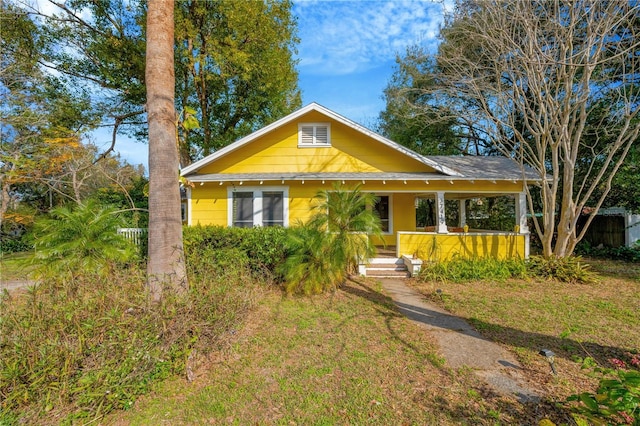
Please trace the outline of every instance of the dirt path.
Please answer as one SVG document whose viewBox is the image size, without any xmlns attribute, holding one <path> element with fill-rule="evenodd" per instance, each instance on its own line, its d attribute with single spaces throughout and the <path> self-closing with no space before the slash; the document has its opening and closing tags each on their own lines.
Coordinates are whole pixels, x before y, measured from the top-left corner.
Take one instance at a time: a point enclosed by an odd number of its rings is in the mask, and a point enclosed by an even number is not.
<svg viewBox="0 0 640 426">
<path fill-rule="evenodd" d="M 419 293 L 406 285 L 402 279 L 385 278 L 379 280 L 385 290 L 394 301 L 400 312 L 426 329 L 436 337 L 440 348 L 440 352 L 449 367 L 454 368 L 468 367 L 473 369 L 475 373 L 497 392 L 516 396 L 522 402 L 538 401 L 539 397 L 537 392 L 527 387 L 521 373 L 522 367 L 512 354 L 499 345 L 484 338 L 465 321 L 458 317 L 452 315 L 441 308 L 429 302 Z"/>
</svg>

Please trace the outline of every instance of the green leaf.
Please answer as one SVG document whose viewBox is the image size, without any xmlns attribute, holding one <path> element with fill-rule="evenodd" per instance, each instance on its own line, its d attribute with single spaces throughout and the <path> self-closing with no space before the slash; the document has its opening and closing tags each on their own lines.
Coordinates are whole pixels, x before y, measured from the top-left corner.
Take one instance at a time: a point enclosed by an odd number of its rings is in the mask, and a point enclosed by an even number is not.
<svg viewBox="0 0 640 426">
<path fill-rule="evenodd" d="M 583 393 L 579 395 L 580 401 L 582 401 L 587 407 L 593 411 L 597 412 L 599 408 L 599 406 L 595 399 L 594 399 L 592 395 L 585 393 Z"/>
<path fill-rule="evenodd" d="M 193 116 L 188 116 L 183 122 L 183 128 L 187 130 L 191 130 L 200 128 L 200 124 L 198 120 Z"/>
</svg>

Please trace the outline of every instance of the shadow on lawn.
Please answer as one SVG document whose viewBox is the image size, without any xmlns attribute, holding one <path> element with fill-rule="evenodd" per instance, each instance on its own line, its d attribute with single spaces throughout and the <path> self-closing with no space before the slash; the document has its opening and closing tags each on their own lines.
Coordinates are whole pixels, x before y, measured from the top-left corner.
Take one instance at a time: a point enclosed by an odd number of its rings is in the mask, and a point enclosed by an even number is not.
<svg viewBox="0 0 640 426">
<path fill-rule="evenodd" d="M 431 326 L 454 330 L 469 334 L 474 333 L 465 329 L 463 324 L 468 323 L 482 335 L 478 337 L 510 346 L 527 348 L 537 353 L 542 349 L 550 349 L 559 357 L 572 360 L 576 357 L 592 357 L 599 365 L 609 365 L 608 360 L 612 358 L 624 359 L 626 353 L 640 348 L 626 348 L 602 345 L 594 342 L 583 342 L 571 339 L 525 331 L 479 320 L 474 318 L 463 318 L 401 303 L 394 303 L 392 299 L 376 291 L 359 281 L 352 281 L 364 290 L 359 290 L 353 287 L 344 287 L 345 291 L 358 295 L 379 304 L 396 306 L 400 313 L 412 319 Z M 428 296 L 420 292 L 424 298 L 428 300 Z"/>
<path fill-rule="evenodd" d="M 571 360 L 577 356 L 582 357 L 591 356 L 601 365 L 609 365 L 608 360 L 612 358 L 625 359 L 624 354 L 630 349 L 603 345 L 593 342 L 581 342 L 570 339 L 529 332 L 473 319 L 460 318 L 449 314 L 401 303 L 395 303 L 390 297 L 386 296 L 359 280 L 350 280 L 341 289 L 346 292 L 366 299 L 386 309 L 377 309 L 386 318 L 387 329 L 392 337 L 417 353 L 424 353 L 425 348 L 420 348 L 405 340 L 394 331 L 391 321 L 395 318 L 405 316 L 433 327 L 445 328 L 514 347 L 523 347 L 537 353 L 543 348 L 552 350 L 557 356 Z M 569 413 L 548 399 L 544 399 L 536 403 L 520 403 L 497 394 L 486 386 L 478 385 L 477 389 L 485 400 L 492 400 L 495 406 L 483 415 L 480 414 L 472 401 L 454 403 L 446 398 L 438 397 L 430 400 L 451 414 L 452 418 L 467 421 L 478 417 L 495 420 L 496 409 L 503 412 L 507 412 L 523 421 L 518 424 L 531 424 L 545 418 L 549 418 L 558 424 L 565 423 L 573 424 L 573 420 Z M 429 358 L 434 366 L 442 371 L 448 371 L 432 356 Z M 548 375 L 548 371 L 540 372 L 528 371 L 534 375 Z M 462 324 L 470 323 L 475 330 L 462 326 Z"/>
</svg>

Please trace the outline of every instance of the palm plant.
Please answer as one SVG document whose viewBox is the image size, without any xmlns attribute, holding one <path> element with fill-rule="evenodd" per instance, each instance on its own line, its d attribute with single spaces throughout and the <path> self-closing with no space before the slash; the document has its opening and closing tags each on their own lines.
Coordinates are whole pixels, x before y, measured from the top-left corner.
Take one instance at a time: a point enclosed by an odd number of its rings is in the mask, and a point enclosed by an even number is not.
<svg viewBox="0 0 640 426">
<path fill-rule="evenodd" d="M 370 240 L 369 235 L 382 236 L 380 219 L 372 210 L 375 200 L 375 195 L 361 192 L 359 186 L 350 191 L 343 190 L 336 185 L 331 191 L 323 190 L 316 195 L 312 209 L 313 213 L 309 223 L 291 231 L 288 244 L 290 255 L 284 263 L 283 270 L 286 281 L 285 287 L 288 292 L 318 293 L 335 288 L 342 284 L 357 262 L 372 257 L 375 253 L 375 247 Z"/>
<path fill-rule="evenodd" d="M 90 201 L 85 204 L 79 205 L 73 209 L 65 206 L 53 209 L 48 216 L 36 221 L 33 232 L 35 251 L 29 262 L 38 266 L 35 271 L 43 273 L 79 275 L 88 272 L 103 274 L 108 273 L 115 264 L 132 260 L 136 255 L 136 248 L 122 236 L 117 234 L 117 228 L 123 225 L 122 218 L 113 208 L 101 206 L 96 201 Z"/>
<path fill-rule="evenodd" d="M 342 282 L 344 275 L 344 267 L 342 263 L 333 261 L 332 245 L 328 243 L 326 234 L 308 225 L 301 225 L 290 230 L 287 241 L 289 255 L 282 265 L 282 272 L 285 278 L 284 288 L 289 293 L 319 294 L 326 290 L 333 289 Z"/>
</svg>

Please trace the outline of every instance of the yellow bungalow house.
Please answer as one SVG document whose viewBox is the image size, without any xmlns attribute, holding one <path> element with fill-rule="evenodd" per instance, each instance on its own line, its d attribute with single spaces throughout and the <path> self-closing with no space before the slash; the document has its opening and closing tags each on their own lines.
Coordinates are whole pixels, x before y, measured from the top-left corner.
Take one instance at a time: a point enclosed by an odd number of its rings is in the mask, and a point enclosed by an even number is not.
<svg viewBox="0 0 640 426">
<path fill-rule="evenodd" d="M 184 168 L 181 174 L 194 185 L 187 190 L 187 225 L 216 225 L 239 227 L 282 225 L 286 227 L 309 218 L 312 199 L 319 189 L 332 189 L 335 183 L 347 189 L 360 185 L 360 190 L 373 193 L 378 197 L 375 209 L 382 221 L 385 240 L 374 242 L 392 249 L 398 259 L 403 255 L 434 261 L 457 256 L 527 257 L 529 252 L 529 234 L 526 217 L 525 177 L 521 168 L 510 159 L 499 157 L 422 156 L 316 103 L 312 103 L 283 118 Z M 510 194 L 515 202 L 516 225 L 512 232 L 472 229 L 466 226 L 466 200 Z M 418 229 L 416 225 L 417 199 L 434 199 L 437 216 L 434 227 Z M 445 200 L 457 200 L 459 223 L 446 224 Z"/>
</svg>

